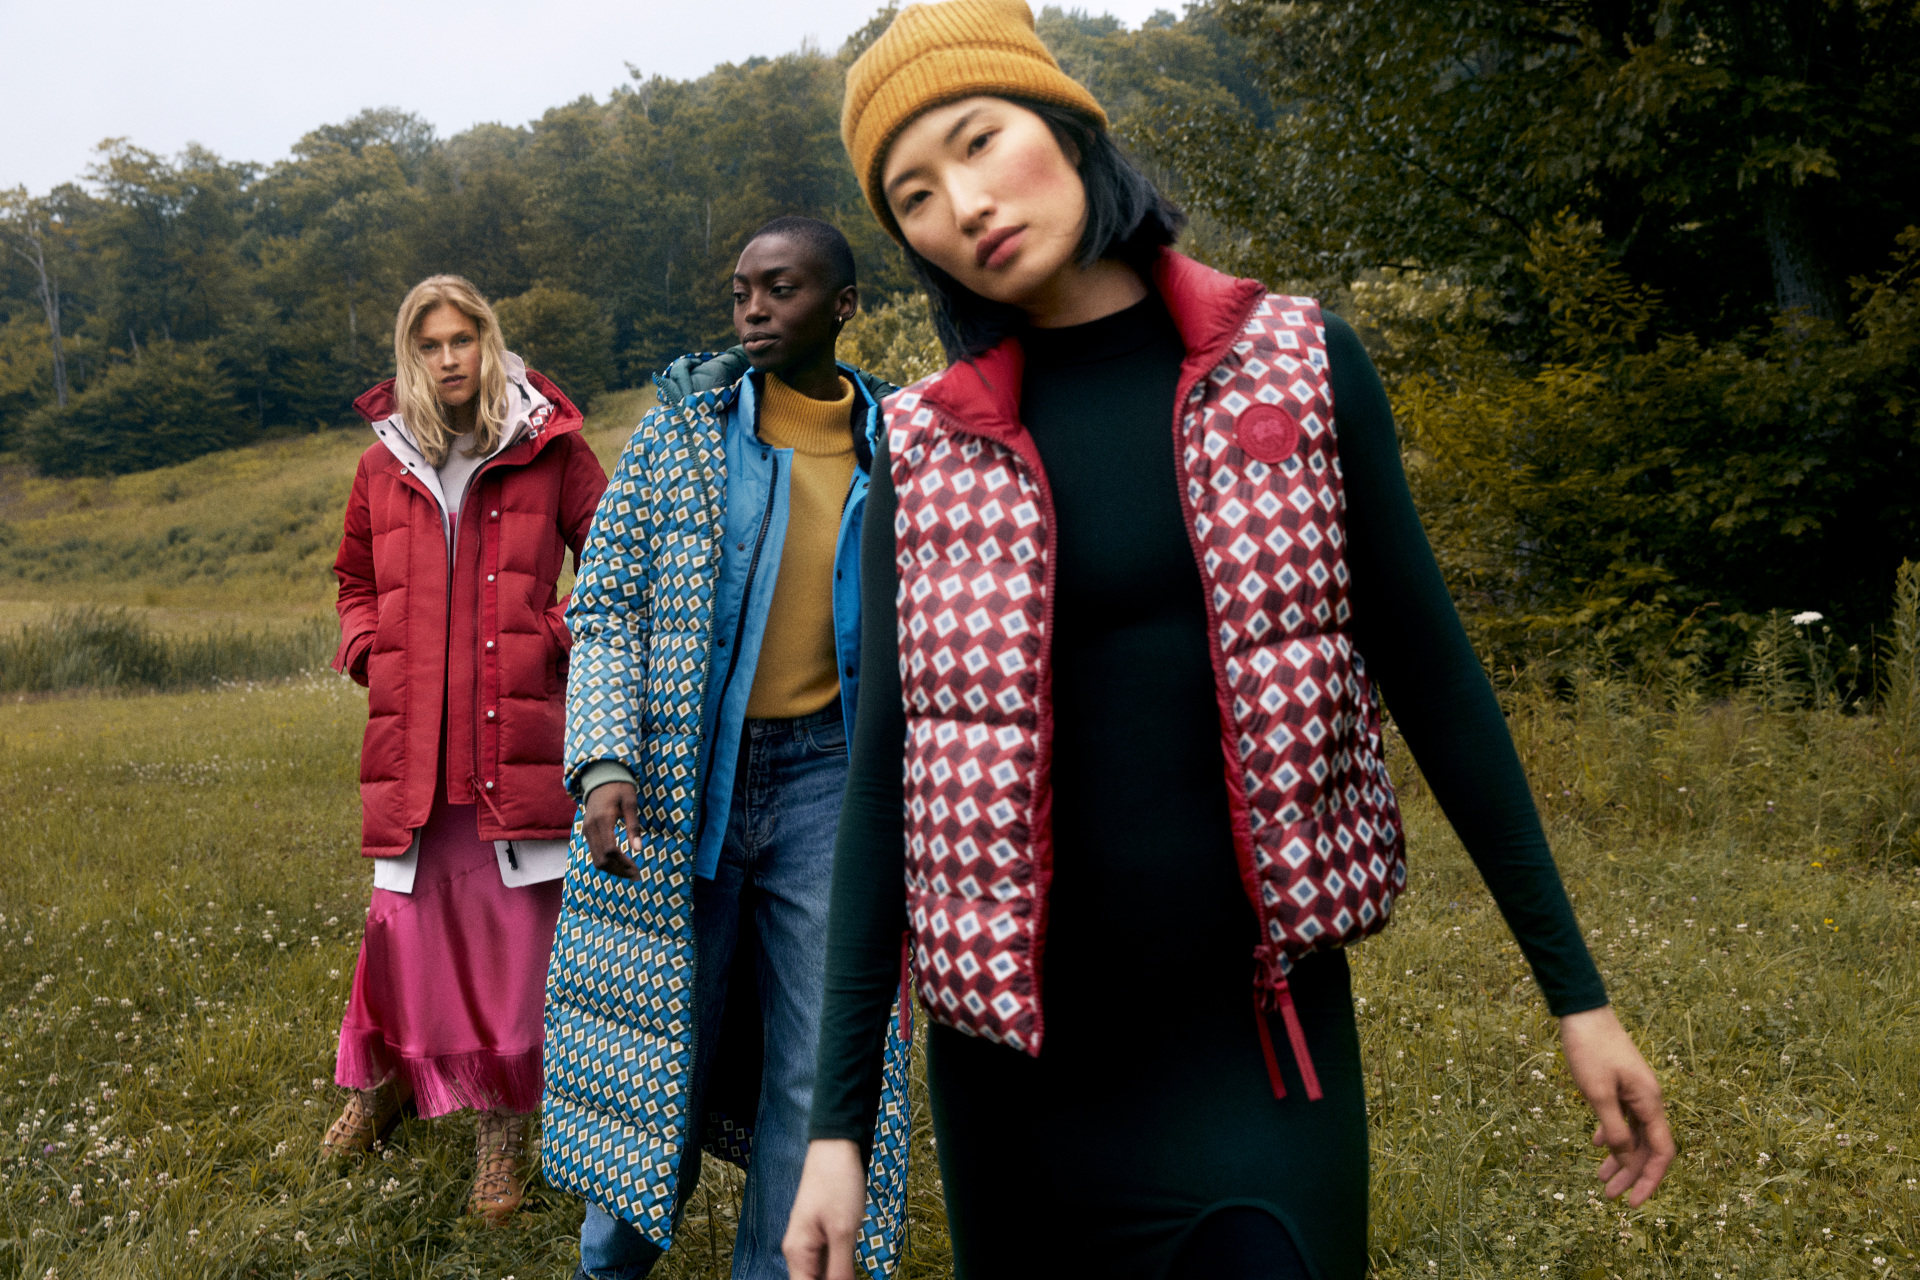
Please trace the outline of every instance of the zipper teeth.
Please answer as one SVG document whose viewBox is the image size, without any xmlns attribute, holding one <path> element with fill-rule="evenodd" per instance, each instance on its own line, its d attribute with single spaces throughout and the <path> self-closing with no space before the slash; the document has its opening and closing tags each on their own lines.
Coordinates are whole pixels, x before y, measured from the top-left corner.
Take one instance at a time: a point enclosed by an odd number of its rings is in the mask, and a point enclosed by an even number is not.
<svg viewBox="0 0 1920 1280">
<path fill-rule="evenodd" d="M 697 1046 L 700 1040 L 699 1000 L 691 998 L 688 1002 L 688 1018 L 690 1042 Z M 702 681 L 701 691 L 704 698 L 712 672 L 712 643 L 703 646 Z M 691 991 L 698 991 L 700 982 L 699 947 L 689 947 Z M 682 1122 L 681 1135 L 683 1150 L 696 1118 L 687 1115 L 687 1107 L 681 1107 Z M 704 823 L 704 785 L 697 792 L 695 831 Z M 726 535 L 724 511 L 723 506 L 716 513 L 723 555 Z M 720 479 L 723 486 L 726 479 L 724 474 L 725 458 L 723 433 L 721 452 L 723 473 Z M 689 902 L 688 919 L 691 927 L 692 908 Z M 770 504 L 766 519 L 770 519 Z M 710 612 L 709 634 L 711 630 L 711 616 Z M 732 678 L 730 667 L 728 679 Z"/>
<path fill-rule="evenodd" d="M 713 672 L 713 648 L 711 638 L 714 622 L 714 610 L 709 608 L 707 624 L 708 643 L 702 646 L 700 690 L 704 700 Z M 715 500 L 711 477 L 703 477 L 703 485 L 719 536 L 718 540 L 723 555 L 726 536 L 722 504 Z M 698 409 L 694 409 L 692 422 L 683 417 L 676 419 L 686 430 L 687 441 L 693 452 L 698 453 L 698 430 L 704 417 Z M 704 787 L 696 792 L 694 811 L 694 824 L 697 833 L 705 819 Z M 719 482 L 723 487 L 726 481 L 724 443 L 723 437 Z M 669 413 L 668 421 L 675 421 L 673 414 L 681 411 L 676 408 Z M 703 421 L 710 424 L 713 416 L 706 414 Z M 652 606 L 649 600 L 649 617 Z"/>
</svg>

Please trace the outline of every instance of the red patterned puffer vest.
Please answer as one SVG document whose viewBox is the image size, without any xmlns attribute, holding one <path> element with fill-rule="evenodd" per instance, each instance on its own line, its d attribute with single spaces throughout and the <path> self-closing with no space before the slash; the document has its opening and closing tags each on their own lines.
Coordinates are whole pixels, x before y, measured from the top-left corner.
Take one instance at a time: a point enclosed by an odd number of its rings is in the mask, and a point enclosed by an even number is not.
<svg viewBox="0 0 1920 1280">
<path fill-rule="evenodd" d="M 1382 761 L 1378 704 L 1350 638 L 1342 489 L 1320 312 L 1312 299 L 1269 296 L 1258 282 L 1232 279 L 1166 250 L 1153 276 L 1187 346 L 1172 425 L 1185 509 L 1208 600 L 1228 797 L 1242 882 L 1262 925 L 1255 970 L 1256 1003 L 1281 1013 L 1310 1098 L 1320 1092 L 1286 985 L 1292 956 L 1353 941 L 1383 927 L 1407 876 L 1397 804 Z M 957 364 L 886 401 L 896 518 L 899 642 L 908 736 L 906 775 L 908 903 L 918 990 L 937 1020 L 1037 1056 L 1043 1041 L 1042 967 L 1051 863 L 1051 605 L 1053 598 L 1053 512 L 1036 446 L 1017 420 L 1023 355 L 1011 339 L 969 366 Z M 1284 1092 L 1263 1013 L 1258 1024 L 1275 1094 Z"/>
</svg>

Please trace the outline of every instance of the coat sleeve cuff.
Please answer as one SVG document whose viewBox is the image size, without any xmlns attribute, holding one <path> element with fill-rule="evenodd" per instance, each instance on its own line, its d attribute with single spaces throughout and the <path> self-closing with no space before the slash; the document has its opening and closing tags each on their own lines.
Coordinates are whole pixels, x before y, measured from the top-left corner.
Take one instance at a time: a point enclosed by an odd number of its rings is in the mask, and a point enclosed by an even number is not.
<svg viewBox="0 0 1920 1280">
<path fill-rule="evenodd" d="M 580 796 L 584 801 L 596 787 L 611 782 L 623 782 L 629 785 L 635 785 L 634 775 L 624 764 L 614 760 L 600 760 L 587 765 L 580 773 L 578 783 Z"/>
<path fill-rule="evenodd" d="M 330 665 L 337 672 L 364 686 L 368 684 L 367 664 L 374 636 L 371 630 L 355 633 L 350 638 L 344 637 Z"/>
</svg>

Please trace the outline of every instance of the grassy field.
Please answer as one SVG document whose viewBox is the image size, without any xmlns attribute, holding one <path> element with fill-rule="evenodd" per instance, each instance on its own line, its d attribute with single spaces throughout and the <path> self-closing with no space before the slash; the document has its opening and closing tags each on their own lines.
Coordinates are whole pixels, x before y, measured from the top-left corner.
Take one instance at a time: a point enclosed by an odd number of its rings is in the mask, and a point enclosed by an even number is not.
<svg viewBox="0 0 1920 1280">
<path fill-rule="evenodd" d="M 355 463 L 374 438 L 369 430 L 354 428 L 299 436 L 205 456 L 174 467 L 120 477 L 68 479 L 35 478 L 20 466 L 0 467 L 0 626 L 40 620 L 60 605 L 124 606 L 150 612 L 156 625 L 172 630 L 195 630 L 217 621 L 290 619 L 330 611 L 335 583 L 330 572 Z M 589 416 L 585 434 L 608 468 L 653 396 L 647 389 L 603 394 Z"/>
<path fill-rule="evenodd" d="M 1632 1214 L 1595 1200 L 1585 1114 L 1554 1054 L 1554 1029 L 1476 876 L 1402 758 L 1415 882 L 1392 929 L 1355 951 L 1375 1134 L 1374 1255 L 1380 1276 L 1913 1276 L 1920 1209 L 1920 879 L 1910 855 L 1884 852 L 1884 783 L 1914 773 L 1910 742 L 1889 723 L 1827 709 L 1762 708 L 1752 697 L 1658 713 L 1596 680 L 1569 702 L 1516 694 L 1514 720 L 1582 917 L 1621 1011 L 1662 1074 L 1684 1150 L 1660 1197 Z M 579 1207 L 545 1189 L 511 1228 L 488 1233 L 461 1219 L 472 1131 L 461 1119 L 405 1125 L 390 1149 L 342 1172 L 315 1164 L 317 1141 L 337 1105 L 331 1057 L 370 883 L 355 846 L 354 759 L 365 703 L 353 685 L 328 677 L 205 693 L 44 701 L 10 707 L 0 730 L 0 840 L 10 852 L 0 898 L 0 1277 L 560 1277 L 569 1272 Z M 738 1179 L 718 1179 L 704 1191 L 663 1276 L 722 1276 Z M 947 1275 L 936 1176 L 923 1138 L 916 1156 L 912 1278 Z"/>
<path fill-rule="evenodd" d="M 1841 705 L 1809 636 L 1780 622 L 1761 638 L 1745 690 L 1704 696 L 1679 675 L 1654 692 L 1563 667 L 1551 689 L 1513 679 L 1509 715 L 1582 920 L 1620 1011 L 1663 1077 L 1683 1152 L 1659 1198 L 1634 1213 L 1597 1200 L 1586 1113 L 1556 1057 L 1553 1026 L 1492 904 L 1404 753 L 1396 749 L 1414 876 L 1391 929 L 1353 954 L 1374 1131 L 1373 1259 L 1379 1277 L 1920 1277 L 1920 651 L 1920 574 L 1914 575 L 1882 712 Z M 8 701 L 0 732 L 0 1280 L 214 1277 L 563 1277 L 571 1272 L 580 1207 L 544 1187 L 509 1229 L 487 1232 L 461 1218 L 473 1141 L 469 1121 L 409 1122 L 379 1155 L 344 1169 L 319 1166 L 316 1144 L 338 1105 L 331 1059 L 371 883 L 357 847 L 355 768 L 365 695 L 343 679 L 314 674 L 189 692 Z M 0 658 L 72 641 L 62 609 L 106 601 L 177 658 L 225 627 L 263 636 L 294 632 L 325 611 L 338 508 L 363 438 L 345 433 L 263 445 L 146 476 L 53 484 L 0 475 Z M 723 1276 L 740 1179 L 709 1178 L 661 1277 Z M 910 1280 L 949 1275 L 938 1182 L 923 1126 L 915 1152 Z M 607 397 L 588 437 L 609 462 L 645 399 Z"/>
<path fill-rule="evenodd" d="M 332 565 L 355 463 L 373 437 L 362 430 L 342 430 L 292 438 L 207 456 L 176 467 L 119 478 L 45 479 L 0 465 L 0 695 L 35 695 L 79 689 L 176 689 L 322 670 L 337 643 Z M 587 423 L 586 436 L 609 470 L 652 393 L 628 390 L 601 397 Z"/>
</svg>

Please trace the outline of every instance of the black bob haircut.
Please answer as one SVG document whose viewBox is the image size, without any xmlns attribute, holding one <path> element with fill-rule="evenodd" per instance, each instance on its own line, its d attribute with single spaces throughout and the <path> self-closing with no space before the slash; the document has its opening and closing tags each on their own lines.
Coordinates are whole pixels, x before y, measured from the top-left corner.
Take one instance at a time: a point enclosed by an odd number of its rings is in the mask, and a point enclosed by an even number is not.
<svg viewBox="0 0 1920 1280">
<path fill-rule="evenodd" d="M 830 290 L 836 294 L 842 289 L 857 284 L 855 260 L 850 244 L 842 232 L 830 223 L 808 217 L 789 215 L 773 219 L 754 232 L 747 243 L 769 236 L 776 236 L 795 241 L 817 254 L 827 271 Z"/>
<path fill-rule="evenodd" d="M 1067 156 L 1074 159 L 1087 196 L 1087 222 L 1076 254 L 1083 269 L 1107 257 L 1124 262 L 1148 278 L 1160 248 L 1173 244 L 1187 223 L 1186 213 L 1159 192 L 1150 180 L 1127 158 L 1106 131 L 1070 109 L 1010 96 L 1009 101 L 1038 115 L 1046 123 Z M 1026 323 L 1025 313 L 1013 306 L 980 297 L 902 241 L 908 262 L 929 296 L 933 323 L 949 362 L 976 359 Z"/>
</svg>

